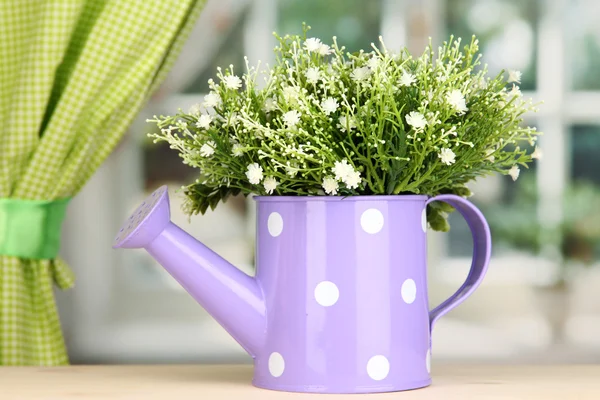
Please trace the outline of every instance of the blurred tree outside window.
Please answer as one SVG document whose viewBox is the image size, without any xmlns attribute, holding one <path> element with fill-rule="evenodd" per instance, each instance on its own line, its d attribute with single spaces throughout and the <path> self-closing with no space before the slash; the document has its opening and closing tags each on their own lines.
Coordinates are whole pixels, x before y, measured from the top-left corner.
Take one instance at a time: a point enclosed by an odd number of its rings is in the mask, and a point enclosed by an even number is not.
<svg viewBox="0 0 600 400">
<path fill-rule="evenodd" d="M 538 1 L 534 0 L 446 0 L 445 5 L 446 33 L 470 42 L 472 35 L 476 35 L 480 42 L 480 48 L 483 55 L 483 62 L 488 64 L 490 73 L 497 74 L 503 69 L 511 69 L 518 70 L 523 73 L 521 89 L 527 91 L 536 89 L 536 79 L 537 53 L 536 49 L 537 33 L 536 33 L 539 14 Z"/>
<path fill-rule="evenodd" d="M 600 89 L 600 2 L 596 0 L 572 0 L 568 16 L 568 33 L 570 37 L 570 44 L 569 48 L 570 52 L 568 59 L 570 64 L 571 76 L 571 85 L 574 90 L 582 90 L 587 91 Z"/>
<path fill-rule="evenodd" d="M 570 148 L 572 162 L 571 169 L 571 178 L 575 181 L 584 180 L 593 182 L 600 188 L 600 125 L 575 125 L 571 127 L 571 150 Z"/>
<path fill-rule="evenodd" d="M 218 51 L 211 60 L 208 67 L 198 73 L 195 79 L 181 92 L 188 94 L 209 93 L 208 80 L 215 77 L 218 67 L 225 69 L 232 64 L 235 72 L 240 74 L 245 71 L 245 67 L 244 58 L 245 54 L 244 43 L 245 24 L 248 16 L 244 13 L 239 20 L 234 23 Z"/>
<path fill-rule="evenodd" d="M 303 21 L 312 27 L 309 36 L 319 38 L 325 43 L 331 43 L 332 37 L 336 36 L 339 44 L 345 46 L 347 51 L 354 52 L 363 49 L 368 52 L 371 48 L 371 43 L 378 43 L 378 37 L 380 33 L 382 0 L 278 0 L 279 23 L 276 32 L 283 34 L 301 34 Z"/>
</svg>

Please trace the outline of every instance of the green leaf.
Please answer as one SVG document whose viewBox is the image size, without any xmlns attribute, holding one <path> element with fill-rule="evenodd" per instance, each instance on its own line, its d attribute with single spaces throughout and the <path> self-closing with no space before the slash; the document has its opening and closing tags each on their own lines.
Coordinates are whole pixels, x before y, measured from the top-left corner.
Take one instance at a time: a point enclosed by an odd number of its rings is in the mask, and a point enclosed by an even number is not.
<svg viewBox="0 0 600 400">
<path fill-rule="evenodd" d="M 465 187 L 459 187 L 454 189 L 454 194 L 455 194 L 462 197 L 469 197 L 473 194 L 472 193 L 469 188 Z"/>
<path fill-rule="evenodd" d="M 201 215 L 204 215 L 206 212 L 209 206 L 207 199 L 203 198 L 204 199 L 199 199 L 197 202 L 198 206 L 198 210 Z"/>
<path fill-rule="evenodd" d="M 429 204 L 430 207 L 438 212 L 441 212 L 450 213 L 455 211 L 455 208 L 451 205 L 445 202 L 441 201 L 434 201 Z"/>
<path fill-rule="evenodd" d="M 217 206 L 220 201 L 221 201 L 221 197 L 217 194 L 210 197 L 209 196 L 208 202 L 211 209 L 212 210 L 214 210 Z"/>
<path fill-rule="evenodd" d="M 441 214 L 439 210 L 431 209 L 427 215 L 427 219 L 432 229 L 436 231 L 447 232 L 451 229 L 446 218 Z"/>
</svg>

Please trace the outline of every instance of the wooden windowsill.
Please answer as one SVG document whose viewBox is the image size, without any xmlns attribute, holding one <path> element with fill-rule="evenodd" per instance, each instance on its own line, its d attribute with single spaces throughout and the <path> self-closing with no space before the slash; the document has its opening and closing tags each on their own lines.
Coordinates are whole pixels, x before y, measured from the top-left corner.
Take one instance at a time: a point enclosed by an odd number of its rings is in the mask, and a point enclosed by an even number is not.
<svg viewBox="0 0 600 400">
<path fill-rule="evenodd" d="M 446 400 L 491 399 L 531 400 L 600 399 L 600 366 L 584 365 L 575 366 L 451 365 L 433 366 L 433 383 L 430 387 L 407 392 L 372 395 L 322 395 L 285 393 L 254 388 L 251 384 L 252 367 L 248 365 L 189 365 L 183 366 L 77 366 L 48 368 L 30 367 L 0 367 L 0 398 L 10 400 L 118 399 L 242 399 L 246 400 L 293 399 L 313 399 L 321 398 L 329 400 L 370 398 L 374 400 L 398 399 L 405 400 L 420 399 L 425 400 L 442 399 Z"/>
</svg>

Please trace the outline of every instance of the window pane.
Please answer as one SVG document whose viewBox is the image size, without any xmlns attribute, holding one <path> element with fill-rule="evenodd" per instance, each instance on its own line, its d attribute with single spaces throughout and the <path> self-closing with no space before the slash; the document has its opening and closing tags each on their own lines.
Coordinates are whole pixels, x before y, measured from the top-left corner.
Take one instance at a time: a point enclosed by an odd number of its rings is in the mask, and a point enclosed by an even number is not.
<svg viewBox="0 0 600 400">
<path fill-rule="evenodd" d="M 189 184 L 195 180 L 198 171 L 187 165 L 183 164 L 178 152 L 170 148 L 168 144 L 163 142 L 155 143 L 149 138 L 143 142 L 143 164 L 145 181 L 144 186 L 147 191 L 151 191 L 165 183 L 172 183 L 180 186 L 184 184 Z M 156 131 L 156 125 L 148 127 L 148 132 Z M 164 113 L 167 114 L 172 114 L 172 109 Z"/>
<path fill-rule="evenodd" d="M 575 181 L 579 181 L 583 180 L 590 181 L 600 186 L 600 125 L 576 125 L 571 128 L 571 153 L 572 165 L 571 178 Z"/>
<path fill-rule="evenodd" d="M 347 51 L 353 52 L 362 49 L 366 51 L 370 51 L 372 42 L 377 43 L 380 32 L 381 0 L 279 0 L 279 25 L 277 31 L 281 34 L 302 34 L 302 23 L 305 22 L 311 26 L 310 36 L 318 37 L 326 43 L 330 43 L 333 36 L 337 36 L 338 44 L 346 46 Z"/>
<path fill-rule="evenodd" d="M 520 176 L 517 181 L 513 181 L 511 177 L 498 174 L 483 178 L 470 186 L 474 194 L 470 199 L 482 212 L 486 218 L 491 229 L 495 256 L 516 250 L 534 253 L 538 250 L 537 246 L 538 242 L 536 233 L 537 217 L 536 178 L 537 163 L 535 159 L 527 168 L 521 168 Z M 455 212 L 448 217 L 451 228 L 448 238 L 448 256 L 453 257 L 469 257 L 472 253 L 472 244 L 471 233 L 463 217 L 459 213 Z M 530 152 L 534 149 L 526 143 L 522 143 L 521 147 Z"/>
<path fill-rule="evenodd" d="M 563 251 L 566 259 L 584 262 L 591 262 L 600 258 L 600 206 L 600 156 L 600 125 L 576 125 L 571 128 L 571 182 L 566 189 L 565 198 L 565 217 L 563 233 L 564 238 Z"/>
<path fill-rule="evenodd" d="M 208 82 L 210 78 L 215 78 L 218 66 L 225 69 L 230 65 L 234 65 L 234 70 L 243 73 L 245 70 L 244 57 L 245 53 L 244 44 L 244 28 L 246 17 L 245 12 L 240 19 L 234 24 L 232 29 L 226 35 L 221 45 L 208 65 L 203 71 L 199 71 L 198 75 L 188 87 L 183 90 L 183 93 L 208 93 L 209 89 Z M 214 34 L 223 34 L 221 31 Z"/>
<path fill-rule="evenodd" d="M 480 42 L 480 49 L 483 55 L 483 63 L 487 63 L 491 74 L 498 74 L 501 70 L 514 69 L 523 72 L 521 88 L 525 90 L 534 90 L 536 86 L 536 27 L 539 13 L 537 1 L 501 0 L 447 0 L 445 11 L 447 37 L 451 34 L 457 37 L 461 37 L 464 42 L 470 41 L 471 35 L 476 35 Z"/>
<path fill-rule="evenodd" d="M 569 45 L 567 48 L 570 53 L 569 57 L 572 76 L 572 85 L 575 90 L 595 90 L 600 89 L 600 24 L 598 24 L 598 17 L 600 14 L 600 3 L 596 0 L 576 0 L 572 2 L 567 25 L 568 29 Z"/>
</svg>

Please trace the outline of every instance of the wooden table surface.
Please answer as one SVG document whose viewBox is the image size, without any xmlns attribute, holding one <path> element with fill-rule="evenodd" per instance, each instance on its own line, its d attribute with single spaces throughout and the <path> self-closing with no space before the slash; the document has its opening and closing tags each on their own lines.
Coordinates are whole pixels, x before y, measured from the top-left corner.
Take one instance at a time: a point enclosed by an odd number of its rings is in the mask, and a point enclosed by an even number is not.
<svg viewBox="0 0 600 400">
<path fill-rule="evenodd" d="M 194 399 L 239 399 L 243 400 L 296 399 L 312 399 L 321 398 L 330 400 L 370 398 L 376 400 L 396 399 L 407 400 L 419 399 L 426 400 L 498 400 L 503 399 L 520 400 L 575 400 L 600 399 L 600 366 L 454 366 L 448 365 L 436 366 L 433 372 L 433 383 L 430 387 L 411 391 L 370 395 L 325 395 L 286 393 L 259 389 L 251 386 L 252 366 L 200 365 L 196 366 L 77 366 L 48 368 L 28 367 L 0 367 L 0 399 L 4 400 L 137 399 L 144 400 L 167 399 L 171 400 Z"/>
</svg>

